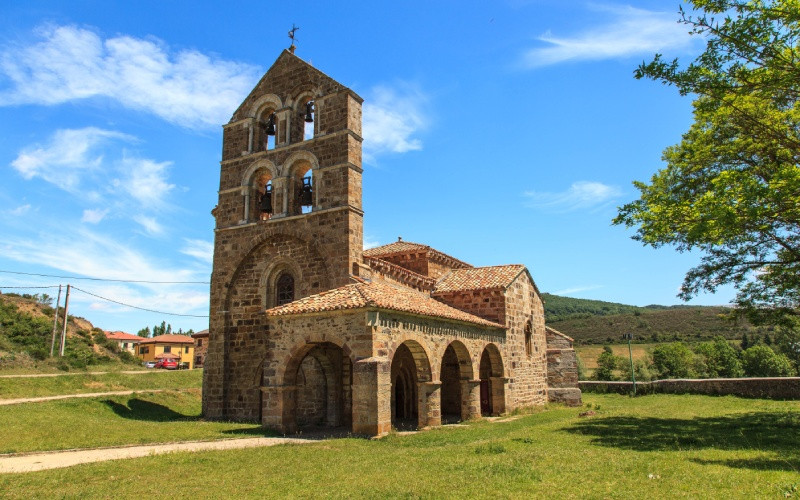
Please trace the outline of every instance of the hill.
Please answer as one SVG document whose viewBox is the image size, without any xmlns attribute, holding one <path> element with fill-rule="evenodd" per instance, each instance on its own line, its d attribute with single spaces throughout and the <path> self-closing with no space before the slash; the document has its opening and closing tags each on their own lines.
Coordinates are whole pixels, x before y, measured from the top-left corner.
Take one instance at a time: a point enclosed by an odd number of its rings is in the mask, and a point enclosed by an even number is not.
<svg viewBox="0 0 800 500">
<path fill-rule="evenodd" d="M 757 335 L 761 336 L 768 332 L 767 327 L 756 327 L 744 321 L 732 322 L 725 318 L 730 312 L 729 308 L 714 306 L 662 306 L 654 305 L 641 307 L 609 302 L 563 297 L 550 294 L 542 294 L 545 301 L 545 314 L 547 325 L 574 338 L 578 344 L 620 343 L 622 333 L 633 333 L 635 342 L 643 342 L 654 343 L 680 340 L 692 342 L 704 340 L 720 335 L 728 339 L 740 339 L 745 332 L 748 336 Z"/>
<path fill-rule="evenodd" d="M 0 369 L 9 368 L 58 368 L 64 370 L 72 368 L 84 368 L 102 363 L 122 363 L 138 365 L 138 361 L 130 353 L 120 352 L 116 344 L 107 340 L 103 330 L 96 328 L 88 321 L 82 318 L 69 316 L 67 324 L 67 336 L 65 344 L 65 356 L 49 358 L 52 339 L 54 308 L 37 296 L 10 294 L 0 294 Z M 63 330 L 63 324 L 59 319 L 58 334 Z"/>
</svg>

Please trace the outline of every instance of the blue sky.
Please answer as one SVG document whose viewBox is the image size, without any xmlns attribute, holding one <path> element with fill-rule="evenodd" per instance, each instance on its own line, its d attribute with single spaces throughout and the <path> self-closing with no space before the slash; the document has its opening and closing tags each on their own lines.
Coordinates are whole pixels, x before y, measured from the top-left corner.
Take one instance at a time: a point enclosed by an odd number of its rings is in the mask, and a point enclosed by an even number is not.
<svg viewBox="0 0 800 500">
<path fill-rule="evenodd" d="M 676 22 L 679 1 L 600 2 L 516 0 L 492 2 L 197 2 L 1 1 L 0 33 L 0 270 L 122 280 L 201 282 L 209 279 L 221 144 L 221 127 L 288 43 L 287 30 L 297 23 L 297 55 L 364 96 L 364 175 L 365 245 L 373 246 L 403 239 L 424 243 L 478 266 L 511 263 L 527 264 L 541 290 L 562 295 L 638 304 L 673 304 L 685 271 L 697 262 L 699 256 L 643 247 L 630 239 L 632 231 L 610 225 L 618 206 L 637 197 L 631 181 L 647 179 L 662 165 L 661 150 L 677 142 L 691 123 L 691 100 L 658 83 L 633 79 L 634 68 L 657 52 L 688 59 L 702 50 L 702 43 Z M 0 273 L 0 286 L 46 286 L 69 282 L 81 289 L 72 294 L 69 310 L 103 328 L 131 331 L 166 320 L 177 328 L 205 329 L 208 314 L 208 286 L 201 283 L 155 284 L 64 279 Z M 732 299 L 732 290 L 695 298 L 695 304 L 726 304 Z M 88 294 L 143 308 L 186 315 L 170 316 L 128 308 Z"/>
</svg>

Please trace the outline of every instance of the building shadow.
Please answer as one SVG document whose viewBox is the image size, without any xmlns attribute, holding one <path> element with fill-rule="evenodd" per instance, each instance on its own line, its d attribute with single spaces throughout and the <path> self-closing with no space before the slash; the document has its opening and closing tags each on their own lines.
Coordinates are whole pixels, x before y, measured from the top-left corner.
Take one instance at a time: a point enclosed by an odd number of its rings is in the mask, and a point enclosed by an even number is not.
<svg viewBox="0 0 800 500">
<path fill-rule="evenodd" d="M 107 405 L 117 415 L 123 418 L 135 420 L 161 422 L 199 420 L 199 416 L 191 416 L 182 414 L 173 410 L 166 406 L 137 398 L 133 398 L 128 401 L 127 406 L 112 400 L 104 400 L 103 403 Z"/>
<path fill-rule="evenodd" d="M 774 453 L 778 456 L 763 459 L 697 462 L 763 470 L 800 470 L 800 412 L 759 412 L 712 417 L 685 419 L 624 416 L 586 419 L 562 430 L 569 433 L 590 436 L 593 444 L 639 451 L 668 451 L 714 449 L 723 450 L 755 450 Z"/>
</svg>

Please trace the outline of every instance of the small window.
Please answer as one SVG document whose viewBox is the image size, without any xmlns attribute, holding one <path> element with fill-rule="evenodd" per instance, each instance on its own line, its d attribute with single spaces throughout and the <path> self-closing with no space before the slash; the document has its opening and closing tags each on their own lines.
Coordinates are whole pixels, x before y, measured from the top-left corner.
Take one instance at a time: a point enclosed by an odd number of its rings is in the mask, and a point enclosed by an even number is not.
<svg viewBox="0 0 800 500">
<path fill-rule="evenodd" d="M 145 354 L 147 352 L 145 347 L 140 347 L 139 352 L 139 354 Z"/>
<path fill-rule="evenodd" d="M 532 357 L 532 328 L 530 320 L 526 325 L 525 330 L 525 350 L 528 357 Z"/>
<path fill-rule="evenodd" d="M 123 343 L 122 345 L 123 349 L 127 349 L 128 347 L 128 343 Z"/>
<path fill-rule="evenodd" d="M 203 345 L 203 339 L 197 339 L 197 346 L 200 347 Z"/>
<path fill-rule="evenodd" d="M 189 347 L 187 346 L 186 345 L 184 353 L 189 353 Z"/>
<path fill-rule="evenodd" d="M 163 351 L 165 353 L 171 353 L 171 346 L 164 346 Z"/>
<path fill-rule="evenodd" d="M 293 276 L 287 273 L 282 273 L 278 278 L 276 282 L 276 305 L 280 306 L 292 302 L 294 299 L 294 280 Z"/>
</svg>

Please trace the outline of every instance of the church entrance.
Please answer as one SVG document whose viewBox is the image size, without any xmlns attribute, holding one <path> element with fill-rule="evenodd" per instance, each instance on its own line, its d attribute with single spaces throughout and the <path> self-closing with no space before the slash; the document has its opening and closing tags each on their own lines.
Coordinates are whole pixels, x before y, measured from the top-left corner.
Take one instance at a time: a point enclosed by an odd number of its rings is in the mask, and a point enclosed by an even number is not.
<svg viewBox="0 0 800 500">
<path fill-rule="evenodd" d="M 341 348 L 331 343 L 319 343 L 311 346 L 299 362 L 294 375 L 294 416 L 296 428 L 306 430 L 347 426 L 351 425 L 352 364 L 349 357 L 344 356 Z"/>
<path fill-rule="evenodd" d="M 488 344 L 482 353 L 479 367 L 480 381 L 480 394 L 481 416 L 494 416 L 499 415 L 505 411 L 505 394 L 504 392 L 505 380 L 503 376 L 503 368 L 502 359 L 499 351 L 496 346 L 492 344 Z"/>
<path fill-rule="evenodd" d="M 391 363 L 391 416 L 392 426 L 397 429 L 417 429 L 420 419 L 420 397 L 419 392 L 420 382 L 430 381 L 430 367 L 427 356 L 421 346 L 413 341 L 406 341 L 395 350 Z"/>
</svg>

